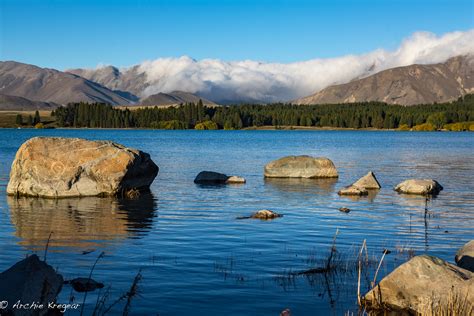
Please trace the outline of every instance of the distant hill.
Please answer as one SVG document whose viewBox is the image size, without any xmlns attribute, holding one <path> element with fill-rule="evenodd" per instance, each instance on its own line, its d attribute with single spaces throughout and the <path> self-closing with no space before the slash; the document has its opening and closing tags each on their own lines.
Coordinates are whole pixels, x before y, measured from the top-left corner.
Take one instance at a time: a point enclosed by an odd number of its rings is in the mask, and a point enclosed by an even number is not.
<svg viewBox="0 0 474 316">
<path fill-rule="evenodd" d="M 151 106 L 158 105 L 156 106 L 165 105 L 172 105 L 184 103 L 197 103 L 201 99 L 204 105 L 216 105 L 215 103 L 206 99 L 200 97 L 193 94 L 181 91 L 174 91 L 170 93 L 160 93 L 152 95 L 140 101 L 140 105 L 145 106 Z"/>
<path fill-rule="evenodd" d="M 454 100 L 465 94 L 474 92 L 474 55 L 454 57 L 443 63 L 428 65 L 413 65 L 385 70 L 365 78 L 354 80 L 348 83 L 330 86 L 312 95 L 292 101 L 296 104 L 328 104 L 373 101 L 379 101 L 394 104 L 406 105 L 438 103 Z"/>
<path fill-rule="evenodd" d="M 60 106 L 59 104 L 39 101 L 33 101 L 22 97 L 5 95 L 0 93 L 0 111 L 11 110 L 20 111 L 43 110 L 52 110 Z"/>
<path fill-rule="evenodd" d="M 0 94 L 22 97 L 27 99 L 62 104 L 66 104 L 70 102 L 100 102 L 109 103 L 115 105 L 120 104 L 127 105 L 134 101 L 119 92 L 115 92 L 99 84 L 70 73 L 67 73 L 52 69 L 42 68 L 32 65 L 11 61 L 0 62 Z"/>
</svg>

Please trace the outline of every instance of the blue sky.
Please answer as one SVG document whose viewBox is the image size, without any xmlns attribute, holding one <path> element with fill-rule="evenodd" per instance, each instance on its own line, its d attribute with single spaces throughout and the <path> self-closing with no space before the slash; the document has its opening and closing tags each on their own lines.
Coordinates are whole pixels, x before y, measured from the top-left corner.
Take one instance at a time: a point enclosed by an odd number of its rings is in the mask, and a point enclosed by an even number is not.
<svg viewBox="0 0 474 316">
<path fill-rule="evenodd" d="M 271 62 L 289 62 L 364 53 L 378 48 L 395 49 L 403 39 L 418 31 L 427 31 L 440 34 L 457 30 L 468 30 L 474 27 L 473 1 L 439 0 L 344 1 L 340 0 L 326 1 L 277 1 L 213 1 L 209 0 L 193 1 L 102 1 L 0 0 L 0 60 L 13 60 L 60 69 L 79 67 L 94 67 L 100 63 L 127 66 L 149 59 L 187 55 L 195 59 L 216 58 L 228 61 L 248 59 Z"/>
</svg>

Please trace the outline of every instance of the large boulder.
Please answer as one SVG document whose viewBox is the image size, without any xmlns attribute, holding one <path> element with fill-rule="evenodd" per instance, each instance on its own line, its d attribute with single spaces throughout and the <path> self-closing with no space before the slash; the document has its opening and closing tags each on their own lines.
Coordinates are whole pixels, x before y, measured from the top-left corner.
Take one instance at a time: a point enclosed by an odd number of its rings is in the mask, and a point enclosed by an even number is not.
<svg viewBox="0 0 474 316">
<path fill-rule="evenodd" d="M 448 306 L 450 298 L 458 298 L 469 305 L 473 305 L 474 301 L 474 291 L 472 291 L 474 284 L 474 273 L 468 271 L 458 267 L 438 258 L 426 255 L 421 255 L 413 258 L 400 266 L 384 278 L 370 291 L 363 297 L 362 302 L 365 307 L 368 311 L 379 310 L 391 311 L 396 313 L 415 314 L 421 313 L 440 306 Z"/>
<path fill-rule="evenodd" d="M 435 195 L 439 193 L 443 188 L 437 181 L 430 179 L 410 179 L 402 182 L 395 187 L 394 190 L 400 193 L 410 194 L 425 195 Z"/>
<path fill-rule="evenodd" d="M 202 171 L 195 177 L 194 182 L 194 183 L 199 184 L 209 184 L 242 184 L 246 182 L 246 181 L 243 177 L 235 176 L 228 176 L 225 174 L 220 173 L 211 171 Z"/>
<path fill-rule="evenodd" d="M 93 141 L 76 138 L 44 137 L 35 137 L 25 142 L 18 150 L 11 170 L 7 191 L 8 195 L 17 195 L 34 196 L 54 198 L 61 197 L 96 196 L 110 196 L 121 195 L 133 190 L 147 190 L 158 173 L 159 168 L 151 159 L 149 154 L 108 141 Z"/>
<path fill-rule="evenodd" d="M 463 268 L 472 272 L 474 272 L 474 240 L 471 240 L 471 241 L 467 243 L 461 248 L 457 252 L 455 257 L 455 261 L 458 266 Z"/>
<path fill-rule="evenodd" d="M 0 274 L 0 299 L 9 303 L 5 310 L 1 310 L 0 313 L 5 312 L 14 315 L 45 315 L 49 312 L 47 307 L 49 302 L 54 302 L 62 287 L 63 279 L 61 275 L 56 273 L 55 269 L 45 262 L 40 260 L 37 255 L 31 255 L 25 259 L 18 262 L 8 269 Z M 19 301 L 23 304 L 30 304 L 33 302 L 39 305 L 43 304 L 43 308 L 34 309 L 34 313 L 29 309 L 17 309 L 12 306 Z"/>
<path fill-rule="evenodd" d="M 302 156 L 290 156 L 278 159 L 267 164 L 264 168 L 264 176 L 268 178 L 334 178 L 338 177 L 338 173 L 333 162 L 327 158 L 321 157 L 313 157 L 304 155 Z"/>
</svg>

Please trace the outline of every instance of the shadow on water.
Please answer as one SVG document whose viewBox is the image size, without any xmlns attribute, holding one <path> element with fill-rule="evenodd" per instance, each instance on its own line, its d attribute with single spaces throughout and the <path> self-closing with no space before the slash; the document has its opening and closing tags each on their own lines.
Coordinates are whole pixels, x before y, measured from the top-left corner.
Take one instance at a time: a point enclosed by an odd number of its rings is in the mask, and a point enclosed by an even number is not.
<svg viewBox="0 0 474 316">
<path fill-rule="evenodd" d="M 338 180 L 337 178 L 314 179 L 294 178 L 265 178 L 265 184 L 280 191 L 287 192 L 313 193 L 320 194 L 330 194 L 335 190 L 335 186 Z"/>
<path fill-rule="evenodd" d="M 49 244 L 50 249 L 54 251 L 54 248 L 86 248 L 95 247 L 101 244 L 116 242 L 128 238 L 139 238 L 151 230 L 154 219 L 157 215 L 157 202 L 151 193 L 147 193 L 134 200 L 92 197 L 57 199 L 49 199 L 26 197 L 17 197 L 8 196 L 7 201 L 9 206 L 11 221 L 15 229 L 15 235 L 20 239 L 19 244 L 27 247 L 34 251 L 44 248 L 51 232 L 53 232 Z"/>
</svg>

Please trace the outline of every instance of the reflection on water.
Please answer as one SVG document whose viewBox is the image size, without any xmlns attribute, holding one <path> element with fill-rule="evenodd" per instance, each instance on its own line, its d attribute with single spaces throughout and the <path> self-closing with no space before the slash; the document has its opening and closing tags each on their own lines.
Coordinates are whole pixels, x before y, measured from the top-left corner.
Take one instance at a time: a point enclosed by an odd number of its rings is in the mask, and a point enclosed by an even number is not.
<svg viewBox="0 0 474 316">
<path fill-rule="evenodd" d="M 299 192 L 304 193 L 323 194 L 327 194 L 332 193 L 335 189 L 335 185 L 339 179 L 335 178 L 308 179 L 302 178 L 265 178 L 265 184 L 270 186 L 281 191 L 288 192 Z"/>
<path fill-rule="evenodd" d="M 15 235 L 20 238 L 20 244 L 33 250 L 44 249 L 51 231 L 52 233 L 48 248 L 63 247 L 88 248 L 98 246 L 99 243 L 106 243 L 115 242 L 130 237 L 137 237 L 150 230 L 157 207 L 153 194 L 147 193 L 134 200 L 92 197 L 57 199 L 49 199 L 25 197 L 16 198 L 11 196 L 6 197 L 10 209 L 11 221 L 15 228 Z"/>
</svg>

